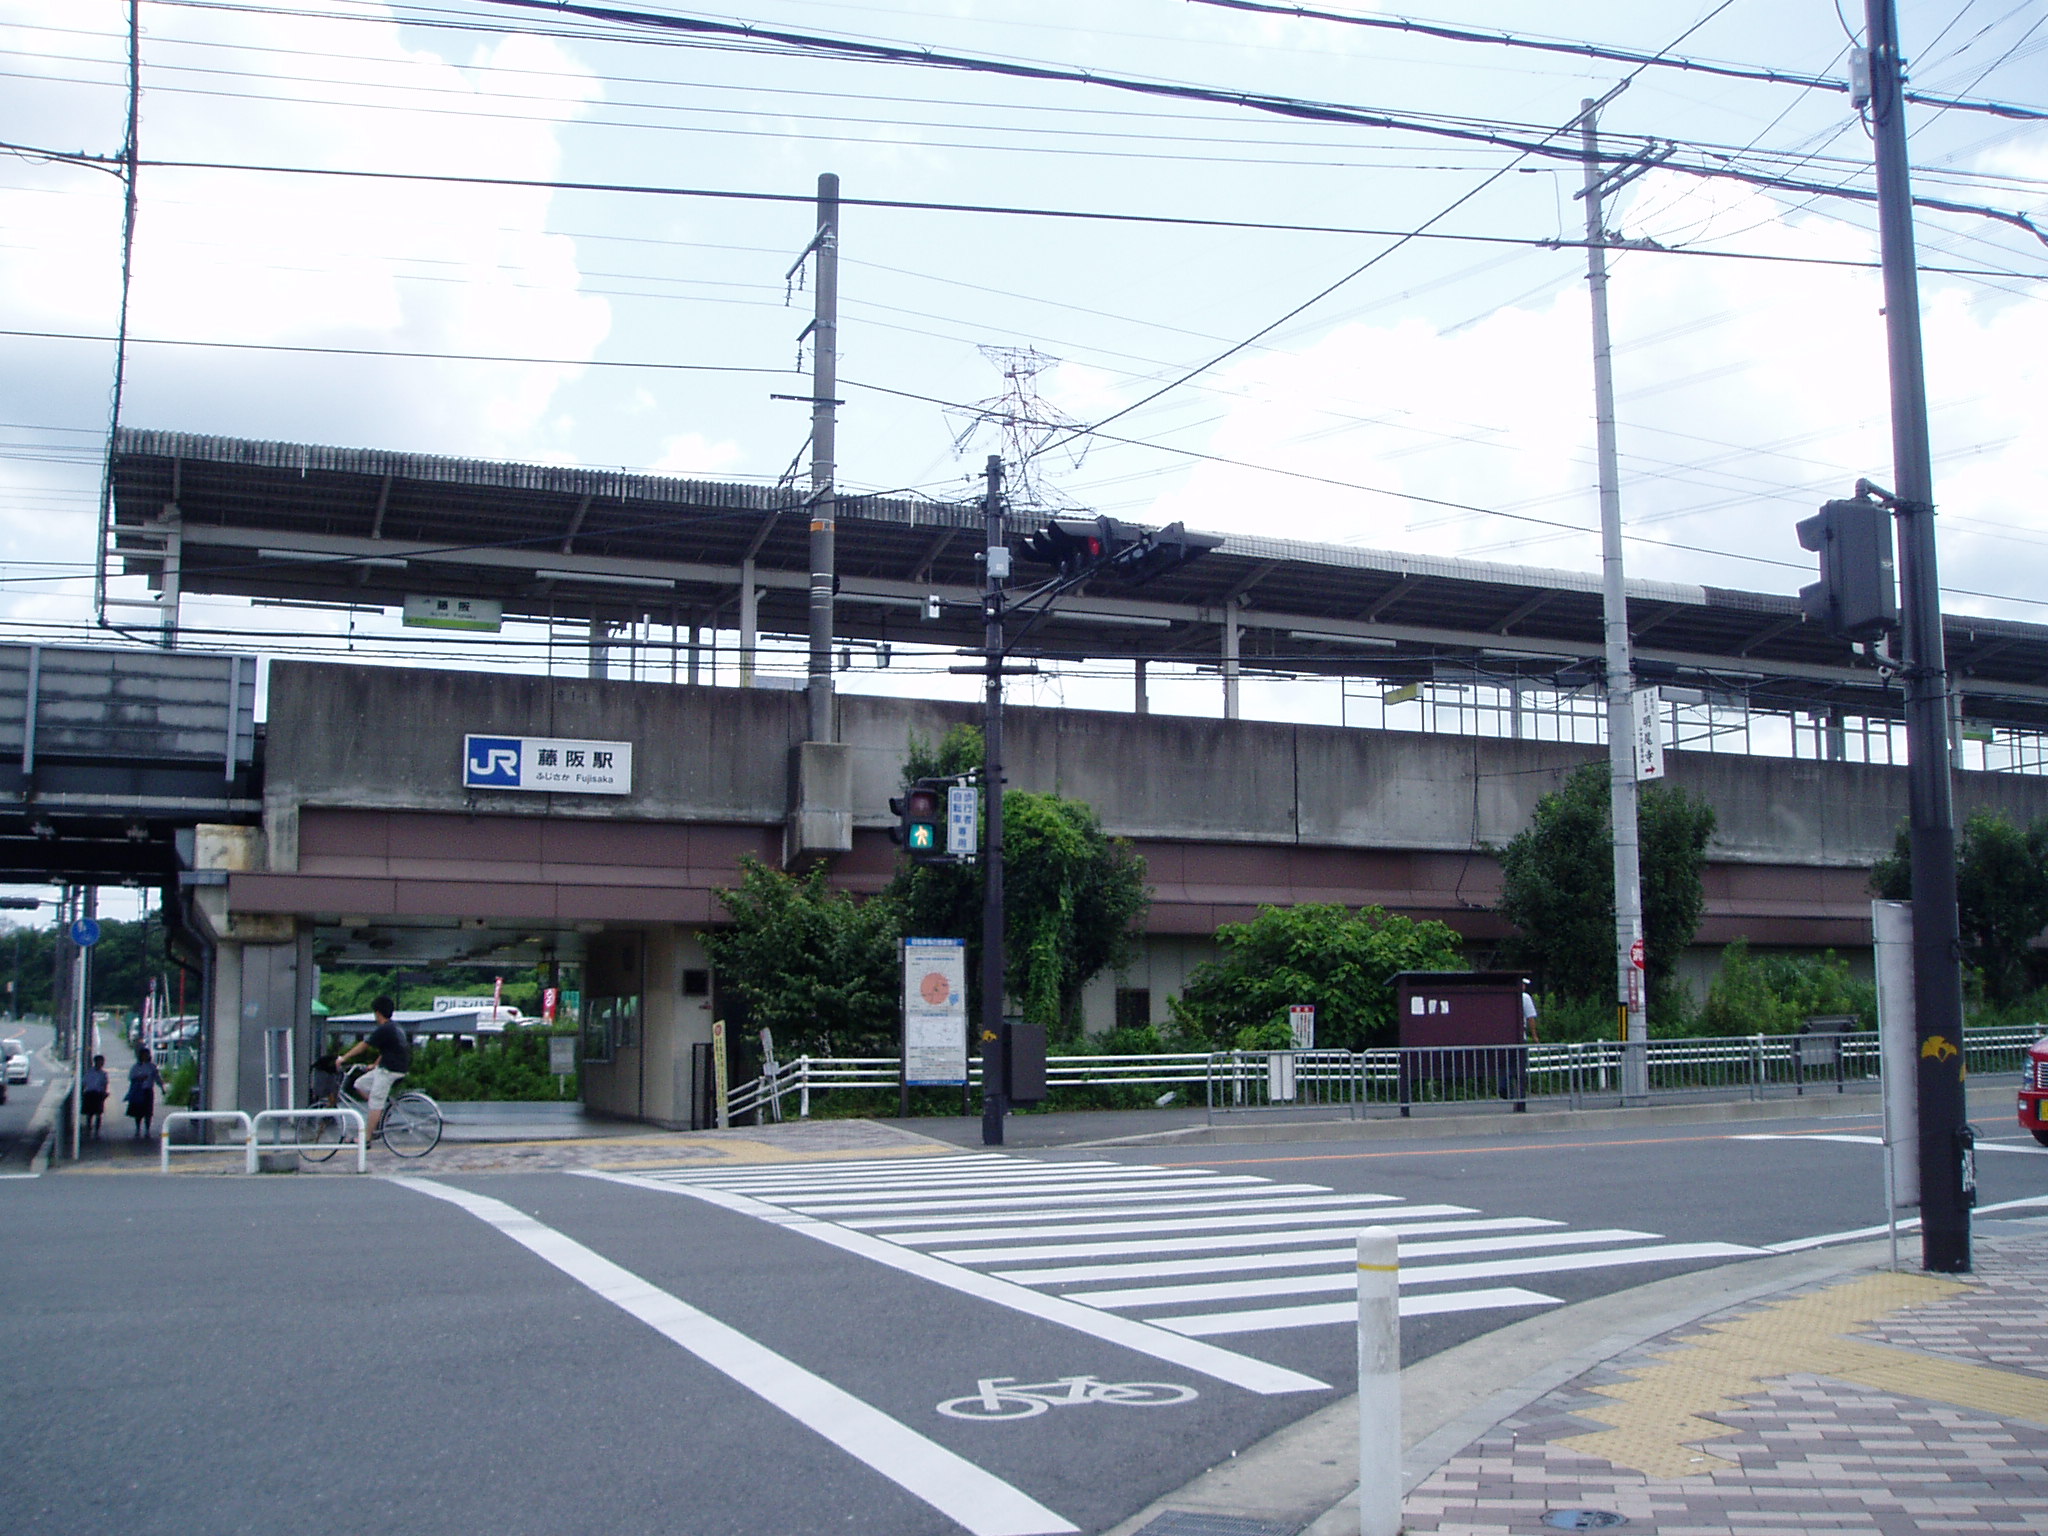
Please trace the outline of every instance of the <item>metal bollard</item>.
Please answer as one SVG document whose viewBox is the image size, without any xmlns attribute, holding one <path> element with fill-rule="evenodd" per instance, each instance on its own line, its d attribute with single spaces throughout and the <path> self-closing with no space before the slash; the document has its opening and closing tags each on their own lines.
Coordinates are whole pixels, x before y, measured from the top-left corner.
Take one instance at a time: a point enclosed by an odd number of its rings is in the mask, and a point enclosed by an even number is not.
<svg viewBox="0 0 2048 1536">
<path fill-rule="evenodd" d="M 1402 1465 L 1398 1234 L 1392 1229 L 1377 1226 L 1360 1232 L 1357 1244 L 1358 1294 L 1359 1536 L 1399 1536 L 1402 1510 Z"/>
</svg>

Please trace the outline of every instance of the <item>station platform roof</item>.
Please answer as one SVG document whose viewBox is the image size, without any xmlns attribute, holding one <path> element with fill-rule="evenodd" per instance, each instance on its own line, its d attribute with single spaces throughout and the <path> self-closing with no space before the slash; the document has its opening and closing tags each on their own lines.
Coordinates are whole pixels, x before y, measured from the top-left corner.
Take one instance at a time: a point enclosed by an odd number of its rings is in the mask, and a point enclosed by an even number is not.
<svg viewBox="0 0 2048 1536">
<path fill-rule="evenodd" d="M 809 496 L 795 488 L 128 429 L 116 440 L 110 572 L 163 581 L 167 527 L 175 524 L 182 591 L 323 604 L 402 605 L 407 597 L 490 598 L 514 619 L 737 627 L 742 583 L 752 576 L 762 635 L 807 633 Z M 1066 596 L 1016 647 L 1022 658 L 1221 664 L 1226 627 L 1236 625 L 1245 673 L 1360 675 L 1398 683 L 1433 680 L 1590 684 L 1601 675 L 1602 607 L 1598 574 L 1233 534 L 1216 551 L 1133 591 L 1098 584 Z M 1756 707 L 1898 717 L 1902 695 L 1880 661 L 1803 621 L 1795 597 L 1711 586 L 1631 580 L 1627 599 L 1639 677 L 1748 699 Z M 980 505 L 845 494 L 838 498 L 836 634 L 845 639 L 969 649 L 981 644 Z M 1945 624 L 1948 659 L 1969 717 L 1989 724 L 2048 730 L 2048 626 L 1951 615 Z M 1037 524 L 1021 512 L 1013 517 L 1013 543 Z"/>
</svg>

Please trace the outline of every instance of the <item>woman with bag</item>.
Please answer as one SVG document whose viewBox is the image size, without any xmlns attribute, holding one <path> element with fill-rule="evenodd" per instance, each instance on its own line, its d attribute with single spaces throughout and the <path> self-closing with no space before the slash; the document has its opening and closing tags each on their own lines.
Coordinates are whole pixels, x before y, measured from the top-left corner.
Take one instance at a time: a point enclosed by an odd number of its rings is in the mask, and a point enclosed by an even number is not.
<svg viewBox="0 0 2048 1536">
<path fill-rule="evenodd" d="M 137 1060 L 130 1070 L 125 1101 L 128 1115 L 135 1123 L 135 1139 L 146 1139 L 152 1133 L 154 1113 L 155 1091 L 165 1086 L 149 1049 L 143 1048 L 137 1052 Z"/>
</svg>

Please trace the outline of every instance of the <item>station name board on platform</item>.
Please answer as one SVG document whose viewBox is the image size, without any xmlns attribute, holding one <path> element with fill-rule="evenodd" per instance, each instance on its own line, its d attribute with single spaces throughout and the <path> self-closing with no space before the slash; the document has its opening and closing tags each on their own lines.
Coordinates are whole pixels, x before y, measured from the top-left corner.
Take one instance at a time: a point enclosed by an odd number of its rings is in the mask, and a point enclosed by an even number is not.
<svg viewBox="0 0 2048 1536">
<path fill-rule="evenodd" d="M 463 762 L 463 783 L 466 788 L 592 794 L 630 794 L 632 785 L 632 744 L 628 742 L 483 735 L 466 735 Z"/>
</svg>

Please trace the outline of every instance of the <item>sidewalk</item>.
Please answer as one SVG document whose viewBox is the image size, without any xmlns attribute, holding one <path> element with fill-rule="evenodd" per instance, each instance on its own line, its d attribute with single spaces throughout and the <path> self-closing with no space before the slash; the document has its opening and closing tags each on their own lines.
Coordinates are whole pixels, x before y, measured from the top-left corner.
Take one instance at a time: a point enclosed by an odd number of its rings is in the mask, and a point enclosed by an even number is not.
<svg viewBox="0 0 2048 1536">
<path fill-rule="evenodd" d="M 1541 1536 L 1548 1531 L 1615 1528 L 1658 1536 L 1950 1536 L 1959 1532 L 2048 1532 L 2048 1215 L 1981 1221 L 1972 1276 L 1885 1271 L 1881 1245 L 1755 1261 L 1641 1287 L 1501 1329 L 1404 1371 L 1408 1484 L 1403 1530 L 1413 1536 Z M 1113 1536 L 1357 1536 L 1355 1398 L 1278 1434 L 1118 1527 Z M 1351 1466 L 1352 1491 L 1315 1519 L 1302 1500 Z"/>
<path fill-rule="evenodd" d="M 1407 1530 L 1449 1536 L 1599 1527 L 1618 1513 L 1632 1530 L 1690 1536 L 1758 1531 L 1860 1533 L 1992 1531 L 2048 1532 L 2048 1225 L 2030 1237 L 1987 1240 L 1968 1279 L 1869 1271 L 1726 1311 L 1627 1350 L 1510 1416 L 1435 1471 L 1407 1500 Z M 1593 1512 L 1561 1526 L 1556 1511 Z"/>
</svg>

